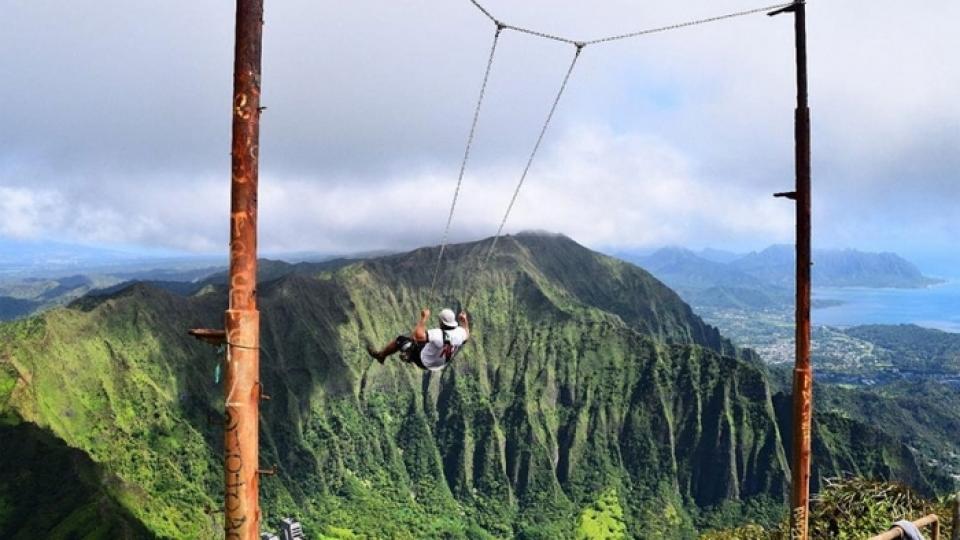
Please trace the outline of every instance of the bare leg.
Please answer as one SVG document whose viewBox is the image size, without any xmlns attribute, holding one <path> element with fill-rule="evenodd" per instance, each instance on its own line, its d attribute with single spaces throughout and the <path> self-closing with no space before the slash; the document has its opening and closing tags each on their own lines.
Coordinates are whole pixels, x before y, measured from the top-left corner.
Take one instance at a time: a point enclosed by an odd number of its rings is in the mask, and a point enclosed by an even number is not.
<svg viewBox="0 0 960 540">
<path fill-rule="evenodd" d="M 411 334 L 412 339 L 421 343 L 426 342 L 428 338 L 426 326 L 426 323 L 430 315 L 430 309 L 422 309 L 421 316 L 419 321 Z M 400 350 L 398 343 L 394 340 L 387 344 L 382 350 L 378 351 L 372 346 L 368 345 L 367 350 L 371 357 L 376 358 L 382 365 L 386 358 Z"/>
<path fill-rule="evenodd" d="M 385 359 L 391 355 L 399 351 L 399 346 L 395 340 L 387 344 L 382 350 L 378 351 L 372 346 L 368 345 L 367 350 L 370 355 L 381 363 L 384 363 Z"/>
</svg>

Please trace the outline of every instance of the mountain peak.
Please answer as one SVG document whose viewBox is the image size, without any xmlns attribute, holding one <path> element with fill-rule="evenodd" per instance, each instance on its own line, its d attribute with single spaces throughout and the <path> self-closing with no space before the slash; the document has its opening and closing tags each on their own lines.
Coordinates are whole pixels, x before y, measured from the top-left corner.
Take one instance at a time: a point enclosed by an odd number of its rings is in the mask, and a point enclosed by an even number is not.
<svg viewBox="0 0 960 540">
<path fill-rule="evenodd" d="M 700 260 L 706 260 L 693 251 L 687 248 L 679 246 L 666 246 L 659 249 L 650 255 L 649 258 L 654 259 L 677 259 Z"/>
</svg>

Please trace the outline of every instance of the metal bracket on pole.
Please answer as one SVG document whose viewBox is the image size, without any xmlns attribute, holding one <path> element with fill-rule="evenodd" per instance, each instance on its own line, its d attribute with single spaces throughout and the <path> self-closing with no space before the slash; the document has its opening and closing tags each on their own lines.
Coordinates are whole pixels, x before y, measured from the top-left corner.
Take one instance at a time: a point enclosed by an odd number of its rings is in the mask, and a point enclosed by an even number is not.
<svg viewBox="0 0 960 540">
<path fill-rule="evenodd" d="M 791 13 L 796 11 L 797 7 L 801 4 L 805 4 L 805 0 L 795 0 L 793 4 L 789 5 L 773 11 L 766 14 L 771 17 L 773 17 L 785 13 Z"/>
<path fill-rule="evenodd" d="M 227 339 L 226 336 L 226 331 L 221 329 L 192 329 L 188 331 L 188 334 L 199 340 L 203 341 L 214 346 L 220 346 L 226 344 Z"/>
<path fill-rule="evenodd" d="M 794 12 L 796 9 L 796 4 L 792 4 L 792 5 L 784 7 L 774 11 L 767 13 L 768 16 L 773 17 L 785 13 Z"/>
<path fill-rule="evenodd" d="M 262 476 L 273 476 L 277 474 L 277 466 L 275 463 L 271 468 L 267 469 L 257 469 L 257 473 Z"/>
<path fill-rule="evenodd" d="M 782 192 L 774 193 L 773 196 L 777 198 L 786 198 L 792 200 L 797 200 L 797 191 L 792 191 L 790 192 Z"/>
</svg>

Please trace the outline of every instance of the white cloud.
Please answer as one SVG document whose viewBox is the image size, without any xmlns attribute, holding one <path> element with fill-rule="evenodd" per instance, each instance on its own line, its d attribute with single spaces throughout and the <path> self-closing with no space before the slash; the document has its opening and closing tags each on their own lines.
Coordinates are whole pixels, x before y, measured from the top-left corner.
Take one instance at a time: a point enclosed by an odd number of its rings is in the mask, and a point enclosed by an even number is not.
<svg viewBox="0 0 960 540">
<path fill-rule="evenodd" d="M 39 190 L 35 191 L 27 188 L 13 188 L 0 186 L 0 235 L 16 238 L 28 238 L 36 236 L 48 228 L 50 224 L 58 222 L 63 208 L 63 201 L 57 192 L 46 190 Z"/>
<path fill-rule="evenodd" d="M 233 10 L 220 3 L 179 0 L 132 7 L 119 0 L 68 3 L 15 0 L 0 24 L 0 68 L 7 76 L 0 92 L 7 116 L 0 134 L 0 236 L 43 236 L 207 250 L 225 247 L 229 154 L 229 106 Z M 660 243 L 718 243 L 753 247 L 789 239 L 792 206 L 769 196 L 792 186 L 793 55 L 791 18 L 755 16 L 585 50 L 510 227 L 560 230 L 589 243 L 624 247 Z M 493 28 L 467 1 L 378 0 L 342 3 L 291 0 L 267 5 L 264 52 L 262 248 L 335 250 L 435 242 L 439 237 Z M 960 225 L 948 219 L 959 193 L 960 103 L 952 97 L 960 83 L 960 68 L 951 56 L 960 40 L 952 25 L 960 16 L 960 3 L 946 0 L 907 4 L 890 0 L 809 0 L 811 98 L 814 124 L 815 222 L 818 243 L 883 244 L 915 231 L 927 242 L 944 242 L 960 233 Z M 456 232 L 460 239 L 492 233 L 569 58 L 570 47 L 506 32 L 499 49 Z M 578 2 L 488 0 L 490 9 L 511 22 L 582 39 L 758 6 L 753 0 L 702 0 L 637 4 L 634 0 Z"/>
<path fill-rule="evenodd" d="M 629 247 L 676 243 L 711 244 L 749 239 L 755 243 L 785 240 L 790 235 L 792 218 L 766 194 L 748 193 L 721 179 L 700 177 L 680 151 L 652 138 L 614 134 L 600 128 L 581 128 L 564 133 L 555 147 L 535 163 L 507 225 L 507 232 L 538 228 L 565 233 L 589 245 Z M 280 249 L 294 250 L 315 247 L 328 251 L 405 247 L 439 242 L 452 194 L 454 171 L 449 169 L 444 175 L 433 172 L 396 176 L 374 190 L 360 182 L 325 188 L 323 183 L 267 178 L 263 183 L 261 218 L 265 243 Z M 492 235 L 496 231 L 521 173 L 522 161 L 472 170 L 466 177 L 454 221 L 452 238 L 461 239 Z"/>
<path fill-rule="evenodd" d="M 630 247 L 668 243 L 709 244 L 747 238 L 759 243 L 788 238 L 790 216 L 768 201 L 768 195 L 749 194 L 721 179 L 700 176 L 681 151 L 653 138 L 613 134 L 601 128 L 583 127 L 558 135 L 559 142 L 535 163 L 508 222 L 507 232 L 538 228 L 562 232 L 591 245 Z M 337 252 L 409 247 L 439 242 L 452 194 L 454 169 L 399 174 L 373 186 L 360 181 L 334 183 L 266 175 L 261 181 L 260 213 L 261 245 L 275 251 L 315 250 Z M 189 193 L 168 191 L 162 182 L 147 177 L 129 186 L 100 192 L 97 203 L 65 204 L 73 198 L 69 191 L 5 190 L 3 233 L 39 237 L 68 229 L 72 240 L 95 243 L 116 242 L 208 251 L 226 245 L 227 193 L 225 182 L 207 178 L 195 181 Z M 453 238 L 462 239 L 491 235 L 496 231 L 519 177 L 522 161 L 474 169 L 467 175 L 454 221 Z"/>
</svg>

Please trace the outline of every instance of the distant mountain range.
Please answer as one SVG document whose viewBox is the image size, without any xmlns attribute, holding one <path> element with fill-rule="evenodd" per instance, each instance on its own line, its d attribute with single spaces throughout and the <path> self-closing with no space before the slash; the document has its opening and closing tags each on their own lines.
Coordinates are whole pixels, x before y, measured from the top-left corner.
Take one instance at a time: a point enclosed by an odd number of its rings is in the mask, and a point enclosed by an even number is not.
<svg viewBox="0 0 960 540">
<path fill-rule="evenodd" d="M 795 271 L 795 254 L 793 246 L 775 245 L 763 250 L 742 255 L 716 250 L 705 250 L 698 252 L 678 247 L 667 247 L 648 255 L 622 257 L 646 269 L 680 293 L 688 301 L 697 306 L 755 308 L 773 308 L 792 302 Z M 915 265 L 894 253 L 870 253 L 848 249 L 844 250 L 815 250 L 813 254 L 814 263 L 812 278 L 814 287 L 869 287 L 918 288 L 936 284 L 939 280 L 924 276 Z"/>
<path fill-rule="evenodd" d="M 62 305 L 88 294 L 107 294 L 135 282 L 146 282 L 171 292 L 184 293 L 193 291 L 209 283 L 221 283 L 226 281 L 226 256 L 190 255 L 149 252 L 132 253 L 65 243 L 42 241 L 17 241 L 0 239 L 0 321 L 11 320 L 31 315 L 50 308 Z M 336 259 L 318 253 L 303 252 L 281 254 L 285 262 L 262 259 L 260 275 L 272 278 L 316 265 L 317 270 L 331 265 L 344 264 L 352 260 L 387 254 L 383 252 L 360 253 L 343 259 Z"/>
<path fill-rule="evenodd" d="M 837 250 L 814 250 L 812 277 L 814 287 L 922 288 L 942 281 L 924 276 L 915 265 L 896 254 L 888 252 L 878 253 L 863 252 L 853 249 Z M 752 252 L 729 263 L 732 267 L 776 285 L 793 287 L 796 261 L 794 245 L 773 245 L 759 252 Z"/>
<path fill-rule="evenodd" d="M 182 269 L 155 269 L 136 271 L 115 271 L 111 272 L 69 275 L 54 277 L 28 277 L 0 279 L 0 321 L 11 320 L 31 315 L 43 310 L 66 304 L 89 293 L 93 293 L 113 290 L 131 282 L 151 282 L 162 288 L 174 288 L 178 291 L 186 291 L 195 289 L 198 281 L 220 270 L 220 266 Z"/>
<path fill-rule="evenodd" d="M 142 279 L 150 272 L 156 274 L 153 279 L 164 279 L 159 274 L 177 272 L 214 266 L 225 266 L 227 257 L 226 250 L 221 254 L 199 254 L 177 251 L 137 248 L 107 248 L 44 240 L 17 240 L 0 237 L 0 282 L 29 278 L 45 278 L 56 279 L 68 276 L 116 275 Z M 375 251 L 335 255 L 309 251 L 266 253 L 261 252 L 261 256 L 293 262 L 330 260 L 336 256 L 348 256 L 355 259 L 386 255 L 387 251 Z"/>
<path fill-rule="evenodd" d="M 393 360 L 381 367 L 362 350 L 366 341 L 380 343 L 408 328 L 430 293 L 437 248 L 360 261 L 310 265 L 263 263 L 258 298 L 262 319 L 262 383 L 273 398 L 262 406 L 261 463 L 277 464 L 278 475 L 262 480 L 262 506 L 267 520 L 297 514 L 314 537 L 491 539 L 591 537 L 595 527 L 654 538 L 693 538 L 704 523 L 736 523 L 748 519 L 778 524 L 786 508 L 789 396 L 771 389 L 766 369 L 753 352 L 737 349 L 658 280 L 640 268 L 589 250 L 564 237 L 521 235 L 503 238 L 489 265 L 476 271 L 491 241 L 449 246 L 438 292 L 446 304 L 457 304 L 469 283 L 477 289 L 469 310 L 476 319 L 473 343 L 443 373 L 424 373 Z M 212 376 L 221 355 L 186 335 L 186 328 L 220 325 L 227 299 L 221 276 L 212 276 L 183 292 L 140 282 L 0 327 L 0 465 L 0 537 L 58 537 L 56 530 L 87 538 L 119 538 L 125 529 L 135 538 L 217 538 L 216 526 L 207 509 L 220 507 L 223 391 Z M 814 489 L 823 478 L 851 471 L 869 477 L 895 478 L 932 494 L 951 489 L 950 480 L 918 460 L 900 437 L 868 422 L 820 409 L 815 417 Z M 59 479 L 72 489 L 53 489 Z"/>
</svg>

